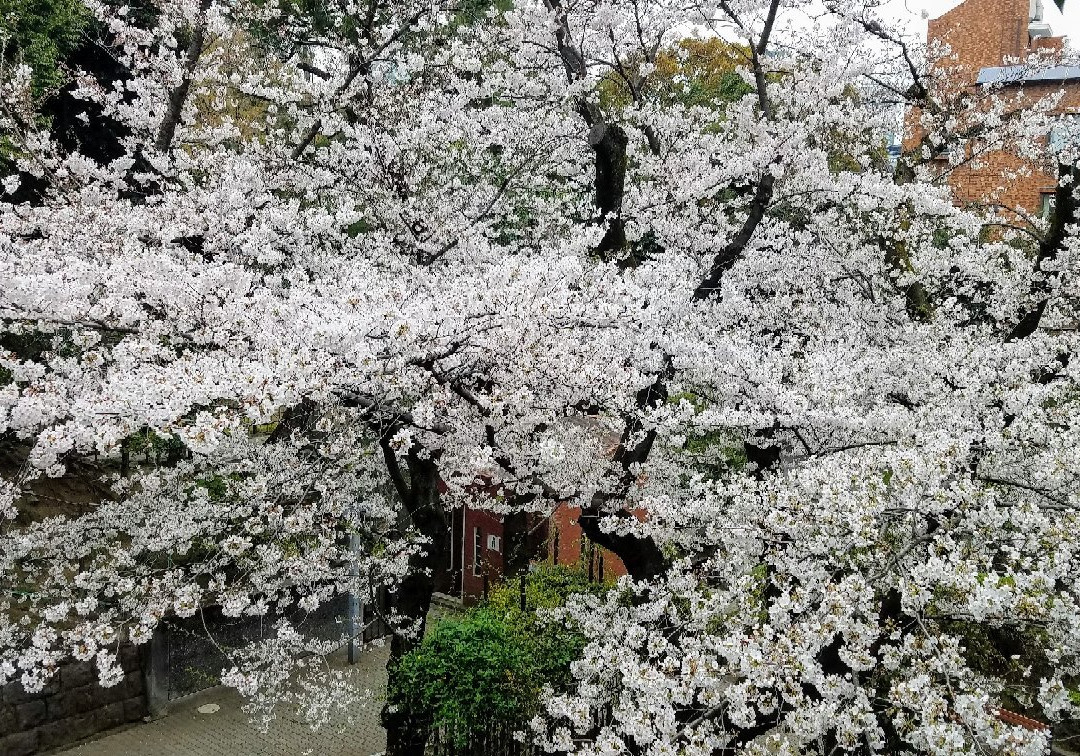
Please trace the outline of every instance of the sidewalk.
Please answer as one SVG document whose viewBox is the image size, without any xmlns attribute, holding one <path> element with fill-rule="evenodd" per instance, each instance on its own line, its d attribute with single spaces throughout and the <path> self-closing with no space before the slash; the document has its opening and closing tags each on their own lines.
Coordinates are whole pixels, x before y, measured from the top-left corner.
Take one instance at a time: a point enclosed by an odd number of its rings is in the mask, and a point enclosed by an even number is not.
<svg viewBox="0 0 1080 756">
<path fill-rule="evenodd" d="M 364 756 L 382 752 L 385 748 L 385 733 L 378 720 L 386 682 L 385 667 L 389 652 L 388 646 L 367 650 L 353 668 L 357 677 L 357 684 L 372 691 L 374 699 L 353 714 L 351 723 L 344 717 L 315 731 L 293 715 L 282 713 L 264 734 L 248 723 L 248 717 L 241 709 L 241 699 L 234 690 L 222 687 L 212 688 L 171 703 L 167 715 L 147 724 L 137 724 L 123 730 L 106 733 L 79 746 L 60 752 L 64 756 Z M 211 709 L 210 703 L 220 707 L 211 713 L 200 713 L 199 708 Z"/>
</svg>

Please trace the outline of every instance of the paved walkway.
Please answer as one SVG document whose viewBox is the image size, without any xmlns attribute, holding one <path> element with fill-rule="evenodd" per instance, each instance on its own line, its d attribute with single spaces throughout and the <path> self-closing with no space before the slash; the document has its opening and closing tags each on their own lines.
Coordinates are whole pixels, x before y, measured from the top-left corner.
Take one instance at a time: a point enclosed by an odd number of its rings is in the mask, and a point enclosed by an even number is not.
<svg viewBox="0 0 1080 756">
<path fill-rule="evenodd" d="M 357 677 L 357 684 L 372 691 L 373 700 L 352 714 L 352 722 L 343 717 L 315 731 L 297 717 L 282 712 L 264 734 L 248 723 L 248 715 L 241 710 L 241 699 L 234 690 L 222 687 L 213 688 L 171 703 L 167 715 L 147 724 L 138 724 L 119 731 L 112 731 L 61 753 L 65 756 L 369 756 L 385 750 L 385 732 L 378 721 L 386 680 L 385 667 L 389 652 L 388 645 L 368 650 L 351 670 Z M 199 708 L 213 709 L 208 704 L 216 704 L 219 708 L 211 713 L 200 713 Z"/>
</svg>

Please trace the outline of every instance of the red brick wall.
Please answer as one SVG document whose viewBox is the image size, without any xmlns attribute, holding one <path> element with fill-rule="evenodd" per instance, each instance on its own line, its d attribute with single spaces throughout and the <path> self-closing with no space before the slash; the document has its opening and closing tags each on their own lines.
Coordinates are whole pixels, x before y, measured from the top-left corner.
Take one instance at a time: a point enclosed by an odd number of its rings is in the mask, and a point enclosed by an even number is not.
<svg viewBox="0 0 1080 756">
<path fill-rule="evenodd" d="M 986 155 L 975 167 L 964 165 L 953 168 L 948 178 L 956 203 L 962 205 L 973 203 L 999 203 L 1009 209 L 1020 208 L 1031 214 L 1036 214 L 1040 209 L 1042 193 L 1053 190 L 1056 184 L 1055 166 L 1048 153 L 1044 160 L 1031 162 L 1008 152 L 998 151 Z M 1064 94 L 1056 112 L 1080 112 L 1080 82 L 1068 82 L 1064 88 Z M 1061 88 L 1061 83 L 1026 84 L 1024 91 L 1025 99 L 1035 101 L 1058 92 Z"/>
<path fill-rule="evenodd" d="M 971 83 L 980 68 L 1001 65 L 1006 57 L 1023 58 L 1028 46 L 1029 0 L 966 0 L 958 6 L 928 24 L 928 41 L 938 40 L 949 45 L 956 60 L 941 61 L 946 66 L 958 65 L 973 75 L 964 78 Z"/>
<path fill-rule="evenodd" d="M 504 558 L 507 541 L 503 517 L 475 508 L 469 507 L 465 512 L 464 517 L 463 604 L 473 605 L 483 597 L 484 589 L 484 575 L 488 577 L 489 585 L 493 585 L 503 576 Z M 501 543 L 499 552 L 487 548 L 489 534 L 497 536 Z M 478 554 L 475 548 L 475 536 L 477 529 L 480 534 L 480 549 Z M 473 568 L 479 555 L 479 573 Z"/>
<path fill-rule="evenodd" d="M 951 45 L 952 55 L 933 64 L 935 86 L 934 97 L 948 108 L 955 99 L 977 94 L 976 79 L 981 68 L 1006 65 L 1027 58 L 1033 51 L 1054 53 L 1061 50 L 1063 38 L 1040 39 L 1030 42 L 1028 36 L 1029 0 L 966 0 L 954 9 L 928 24 L 928 42 L 939 40 Z M 1039 213 L 1043 193 L 1053 188 L 1056 182 L 1054 167 L 1049 159 L 1035 163 L 1028 162 L 1007 151 L 986 154 L 976 167 L 965 165 L 950 167 L 944 159 L 939 164 L 940 170 L 949 172 L 947 178 L 957 204 L 1002 205 L 1006 208 L 1019 208 L 1030 215 Z M 1080 82 L 1066 82 L 1058 112 L 1080 111 Z M 1023 90 L 1026 100 L 1033 101 L 1056 92 L 1063 87 L 1060 82 L 1026 85 Z M 907 149 L 913 148 L 921 137 L 914 125 L 918 112 L 909 115 Z"/>
<path fill-rule="evenodd" d="M 560 565 L 579 566 L 588 571 L 588 543 L 577 521 L 581 513 L 580 508 L 570 506 L 564 503 L 559 505 L 552 514 L 549 530 L 550 546 L 553 562 Z M 619 558 L 609 551 L 593 545 L 593 575 L 598 578 L 600 570 L 599 561 L 603 560 L 604 579 L 619 577 L 626 574 L 625 566 Z M 555 553 L 556 531 L 558 535 L 557 541 L 558 549 Z M 585 548 L 585 559 L 583 559 L 583 544 Z"/>
</svg>

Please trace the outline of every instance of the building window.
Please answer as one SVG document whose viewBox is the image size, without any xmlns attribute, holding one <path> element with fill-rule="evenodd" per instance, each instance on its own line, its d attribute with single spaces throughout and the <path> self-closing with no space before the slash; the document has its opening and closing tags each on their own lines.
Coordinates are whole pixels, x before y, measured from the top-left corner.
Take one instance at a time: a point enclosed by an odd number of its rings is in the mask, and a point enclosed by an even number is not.
<svg viewBox="0 0 1080 756">
<path fill-rule="evenodd" d="M 1039 212 L 1041 218 L 1049 220 L 1053 213 L 1055 205 L 1055 191 L 1045 191 L 1040 193 L 1040 205 Z"/>
<path fill-rule="evenodd" d="M 1049 150 L 1051 155 L 1055 157 L 1067 148 L 1080 146 L 1080 114 L 1071 113 L 1060 116 L 1051 130 L 1049 138 Z"/>
<path fill-rule="evenodd" d="M 479 577 L 482 572 L 482 535 L 479 528 L 474 528 L 474 548 L 473 571 L 473 575 Z"/>
<path fill-rule="evenodd" d="M 501 552 L 501 537 L 493 535 L 488 535 L 487 540 L 487 549 L 491 551 L 497 552 Z"/>
</svg>

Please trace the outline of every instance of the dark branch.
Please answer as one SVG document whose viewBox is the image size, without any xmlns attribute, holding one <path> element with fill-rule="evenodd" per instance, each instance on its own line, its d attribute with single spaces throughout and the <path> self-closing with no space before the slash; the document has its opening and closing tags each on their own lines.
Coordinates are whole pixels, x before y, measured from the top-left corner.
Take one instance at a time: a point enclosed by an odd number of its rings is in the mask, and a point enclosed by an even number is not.
<svg viewBox="0 0 1080 756">
<path fill-rule="evenodd" d="M 741 257 L 766 213 L 774 193 L 775 177 L 770 173 L 766 173 L 758 182 L 748 215 L 737 235 L 715 255 L 710 270 L 695 290 L 692 297 L 693 301 L 703 301 L 719 288 L 722 277 Z"/>
<path fill-rule="evenodd" d="M 1007 342 L 1026 338 L 1037 330 L 1047 307 L 1051 291 L 1051 285 L 1046 265 L 1056 259 L 1066 240 L 1068 227 L 1078 221 L 1078 211 L 1076 195 L 1077 183 L 1080 179 L 1080 169 L 1061 165 L 1059 169 L 1059 179 L 1055 194 L 1055 207 L 1050 229 L 1039 245 L 1035 267 L 1036 276 L 1031 286 L 1031 293 L 1038 297 L 1034 306 L 1024 314 L 1007 336 Z"/>
<path fill-rule="evenodd" d="M 206 21 L 205 17 L 212 0 L 201 0 L 199 15 L 185 54 L 183 80 L 170 93 L 169 104 L 165 117 L 160 125 L 154 147 L 160 152 L 166 152 L 172 143 L 190 88 L 194 71 L 205 45 Z"/>
</svg>

